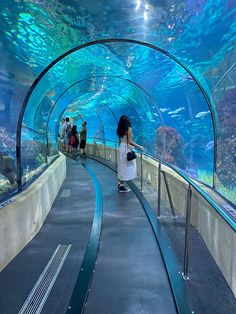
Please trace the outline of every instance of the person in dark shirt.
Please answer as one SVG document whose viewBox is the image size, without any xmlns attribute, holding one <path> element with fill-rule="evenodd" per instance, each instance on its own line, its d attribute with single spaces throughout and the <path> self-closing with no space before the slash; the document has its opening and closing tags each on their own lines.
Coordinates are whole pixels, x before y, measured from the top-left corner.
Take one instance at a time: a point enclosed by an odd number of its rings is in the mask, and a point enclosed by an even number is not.
<svg viewBox="0 0 236 314">
<path fill-rule="evenodd" d="M 79 142 L 79 135 L 77 130 L 77 126 L 75 125 L 73 125 L 71 132 L 70 140 L 70 144 L 72 148 L 72 155 L 76 156 L 77 152 L 77 150 Z"/>
<path fill-rule="evenodd" d="M 86 157 L 85 149 L 86 147 L 87 131 L 87 122 L 85 121 L 82 122 L 82 127 L 79 133 L 80 135 L 80 149 L 82 152 L 82 156 L 85 157 Z"/>
</svg>

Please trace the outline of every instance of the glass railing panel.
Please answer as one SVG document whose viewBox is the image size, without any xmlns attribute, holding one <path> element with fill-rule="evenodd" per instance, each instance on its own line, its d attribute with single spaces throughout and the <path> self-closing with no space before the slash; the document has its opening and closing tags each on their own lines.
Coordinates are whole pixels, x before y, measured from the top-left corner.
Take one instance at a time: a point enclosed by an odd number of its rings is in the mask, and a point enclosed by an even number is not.
<svg viewBox="0 0 236 314">
<path fill-rule="evenodd" d="M 58 158 L 59 150 L 59 143 L 60 143 L 59 139 L 56 135 L 54 132 L 54 134 L 49 132 L 47 138 L 46 155 L 47 153 L 47 163 L 50 164 L 57 156 Z"/>
<path fill-rule="evenodd" d="M 21 159 L 22 181 L 23 184 L 34 177 L 36 175 L 40 173 L 47 165 L 47 140 L 45 134 L 37 132 L 26 127 L 22 130 L 21 153 Z"/>
<path fill-rule="evenodd" d="M 5 195 L 11 191 L 17 188 L 16 179 L 16 154 L 15 149 L 16 145 L 15 138 L 8 130 L 6 127 L 1 126 L 0 129 L 0 197 Z"/>
</svg>

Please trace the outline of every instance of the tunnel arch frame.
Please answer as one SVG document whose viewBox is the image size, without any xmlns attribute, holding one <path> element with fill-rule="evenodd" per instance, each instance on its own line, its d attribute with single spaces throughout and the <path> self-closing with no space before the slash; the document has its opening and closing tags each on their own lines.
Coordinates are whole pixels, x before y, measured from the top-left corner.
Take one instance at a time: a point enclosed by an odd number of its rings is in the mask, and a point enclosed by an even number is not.
<svg viewBox="0 0 236 314">
<path fill-rule="evenodd" d="M 48 126 L 49 118 L 57 103 L 64 94 L 69 90 L 76 85 L 81 83 L 87 80 L 89 80 L 93 78 L 103 78 L 105 77 L 119 79 L 124 81 L 128 81 L 130 83 L 134 85 L 144 93 L 156 107 L 158 111 L 162 125 L 164 125 L 163 118 L 159 108 L 156 102 L 150 94 L 141 86 L 131 80 L 127 79 L 117 76 L 102 76 L 96 75 L 98 76 L 93 76 L 82 79 L 75 82 L 69 86 L 60 94 L 51 108 L 48 117 L 47 124 L 47 128 L 48 130 Z M 121 96 L 127 103 L 129 103 L 127 99 Z M 134 107 L 135 112 L 137 113 L 137 111 Z M 131 104 L 130 105 L 133 109 L 133 107 Z"/>
<path fill-rule="evenodd" d="M 46 73 L 56 64 L 61 60 L 67 56 L 74 52 L 82 49 L 88 47 L 99 44 L 116 43 L 127 43 L 139 45 L 150 48 L 163 54 L 173 60 L 181 66 L 193 79 L 199 88 L 207 104 L 210 111 L 212 122 L 214 138 L 214 146 L 213 165 L 213 169 L 212 186 L 215 190 L 216 159 L 217 153 L 217 132 L 215 116 L 212 103 L 207 93 L 201 84 L 189 68 L 173 55 L 165 50 L 154 45 L 149 43 L 133 39 L 121 38 L 109 38 L 105 39 L 100 39 L 93 41 L 91 41 L 75 47 L 69 50 L 51 62 L 38 76 L 31 86 L 26 95 L 22 105 L 18 119 L 17 125 L 16 140 L 16 152 L 17 174 L 17 179 L 18 189 L 20 190 L 22 187 L 21 162 L 21 130 L 24 114 L 29 100 L 34 90 L 39 82 Z"/>
<path fill-rule="evenodd" d="M 136 113 L 142 127 L 142 123 L 138 113 L 135 107 L 124 97 L 115 92 L 110 91 L 108 90 L 104 90 L 105 92 L 110 94 L 114 94 L 123 99 L 132 110 Z M 108 109 L 110 111 L 116 122 L 118 125 L 118 120 L 115 114 L 111 108 L 107 105 L 103 104 L 91 109 L 94 113 L 95 112 L 97 111 L 94 109 L 104 107 Z M 48 126 L 49 118 L 48 118 L 46 130 L 46 133 L 41 133 L 47 137 L 48 131 Z M 56 104 L 64 94 L 64 91 L 58 98 L 55 103 L 56 106 Z M 66 107 L 59 116 L 61 120 L 61 118 L 66 110 Z M 54 105 L 51 111 L 50 109 L 49 117 L 51 116 L 52 112 L 52 111 L 55 107 Z M 71 88 L 76 85 L 76 84 L 72 84 L 70 88 Z M 94 91 L 88 91 L 90 92 L 94 92 L 98 90 L 92 90 Z M 79 83 L 82 81 L 77 81 L 77 84 Z M 84 120 L 82 117 L 80 118 L 83 120 Z M 69 88 L 65 90 L 69 90 Z M 105 134 L 105 130 L 103 133 Z M 69 107 L 68 105 L 67 109 Z M 73 111 L 74 113 L 74 110 Z M 104 129 L 104 126 L 103 127 Z"/>
<path fill-rule="evenodd" d="M 104 120 L 100 117 L 100 114 L 98 114 L 96 109 L 99 108 L 103 107 L 107 108 L 109 112 L 111 112 L 112 115 L 118 126 L 118 120 L 115 114 L 111 108 L 106 104 L 101 104 L 103 105 L 98 105 L 98 107 L 92 107 L 91 110 L 98 116 L 100 121 Z M 114 92 L 104 89 L 105 92 L 110 94 L 114 94 L 123 99 L 128 105 L 137 115 L 138 119 L 139 119 L 141 127 L 142 127 L 142 122 L 136 109 L 126 98 L 120 95 L 116 92 Z M 103 134 L 105 138 L 105 131 L 104 124 L 102 121 L 103 129 Z M 65 108 L 59 116 L 61 117 L 69 106 L 66 108 Z M 57 101 L 59 101 L 61 97 L 65 93 L 63 93 L 58 97 Z M 50 112 L 49 115 L 50 118 L 53 109 L 56 106 L 54 106 Z M 89 93 L 97 91 L 99 91 L 95 89 L 91 91 L 88 91 Z M 71 88 L 76 85 L 77 84 L 73 84 L 72 83 Z M 47 133 L 47 131 L 46 133 L 41 133 L 44 134 L 46 137 Z M 47 122 L 47 126 L 46 130 L 48 130 L 48 124 Z M 77 83 L 80 83 L 82 81 L 77 81 Z M 81 119 L 84 120 L 81 116 L 80 114 Z M 71 110 L 74 112 L 75 112 L 74 110 L 70 109 Z M 86 94 L 85 92 L 83 95 Z M 68 90 L 70 89 L 65 89 Z M 49 123 L 49 118 L 48 121 Z M 109 142 L 109 139 L 108 140 Z"/>
<path fill-rule="evenodd" d="M 103 132 L 103 137 L 105 133 L 104 124 L 100 116 L 93 107 L 92 109 L 91 107 L 91 109 L 95 114 L 100 122 L 102 126 Z M 79 111 L 75 111 L 71 109 L 69 109 L 73 112 L 76 112 L 76 115 L 83 121 L 85 121 L 83 116 L 81 112 Z M 65 107 L 59 115 L 59 119 L 60 121 L 64 113 L 68 108 L 67 106 L 66 109 Z M 56 127 L 59 128 L 59 127 L 56 123 Z"/>
<path fill-rule="evenodd" d="M 126 98 L 120 95 L 116 92 L 114 92 L 104 89 L 105 92 L 110 94 L 114 94 L 123 99 L 131 109 L 132 110 L 135 112 L 140 122 L 141 127 L 142 126 L 142 122 L 136 109 Z M 42 133 L 46 136 L 47 136 L 48 130 L 48 123 L 50 119 L 49 117 L 51 116 L 53 108 L 54 109 L 56 105 L 56 104 L 64 94 L 64 91 L 58 98 L 55 103 L 53 107 L 50 111 L 48 118 L 46 130 L 46 133 Z M 102 104 L 103 105 L 99 105 L 98 108 L 102 107 L 102 106 L 107 108 L 112 114 L 118 125 L 118 120 L 116 116 L 113 111 L 108 105 Z M 75 86 L 76 84 L 72 84 L 71 87 L 71 88 Z M 99 90 L 94 90 L 92 91 L 87 91 L 90 92 L 94 92 Z M 82 81 L 77 81 L 77 84 L 78 84 Z M 159 119 L 163 122 L 161 118 Z M 69 90 L 69 88 L 65 90 Z M 65 111 L 66 109 L 62 110 Z M 86 94 L 85 92 L 84 94 Z"/>
</svg>

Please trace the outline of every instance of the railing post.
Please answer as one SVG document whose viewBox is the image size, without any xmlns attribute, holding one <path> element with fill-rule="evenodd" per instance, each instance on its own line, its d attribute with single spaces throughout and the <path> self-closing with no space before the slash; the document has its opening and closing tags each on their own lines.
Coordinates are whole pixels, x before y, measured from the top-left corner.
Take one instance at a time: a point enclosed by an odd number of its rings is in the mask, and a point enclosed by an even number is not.
<svg viewBox="0 0 236 314">
<path fill-rule="evenodd" d="M 191 208 L 192 190 L 190 184 L 187 191 L 187 201 L 186 214 L 185 233 L 185 239 L 184 258 L 184 269 L 182 274 L 184 280 L 189 280 L 189 236 L 190 226 L 191 212 Z"/>
<path fill-rule="evenodd" d="M 118 151 L 117 150 L 117 145 L 115 142 L 115 159 L 116 171 L 118 168 L 117 155 Z"/>
<path fill-rule="evenodd" d="M 17 170 L 16 174 L 17 178 L 17 182 L 18 188 L 20 191 L 22 188 L 22 172 L 23 174 L 22 168 L 21 147 L 20 148 L 17 144 L 16 149 L 16 154 Z M 21 145 L 21 141 L 19 139 L 19 145 Z"/>
<path fill-rule="evenodd" d="M 141 186 L 140 191 L 143 191 L 143 154 L 141 151 L 140 164 L 140 180 L 141 180 L 140 184 Z"/>
<path fill-rule="evenodd" d="M 46 141 L 45 156 L 45 163 L 48 164 L 48 155 L 49 147 L 48 134 L 46 134 Z"/>
<path fill-rule="evenodd" d="M 170 204 L 172 215 L 172 217 L 176 218 L 174 217 L 176 217 L 174 208 L 172 200 L 171 195 L 170 189 L 167 181 L 166 175 L 164 171 L 161 171 L 163 175 L 164 180 L 167 192 L 168 198 Z"/>
<path fill-rule="evenodd" d="M 159 160 L 158 173 L 158 191 L 157 206 L 157 217 L 160 217 L 160 212 L 161 196 L 161 163 Z"/>
<path fill-rule="evenodd" d="M 106 140 L 104 138 L 104 157 L 106 160 Z"/>
</svg>

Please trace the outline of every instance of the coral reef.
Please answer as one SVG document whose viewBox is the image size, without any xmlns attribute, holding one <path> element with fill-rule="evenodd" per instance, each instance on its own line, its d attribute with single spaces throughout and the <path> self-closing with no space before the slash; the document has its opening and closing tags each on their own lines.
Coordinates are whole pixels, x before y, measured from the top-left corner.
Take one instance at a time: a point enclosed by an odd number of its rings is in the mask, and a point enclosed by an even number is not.
<svg viewBox="0 0 236 314">
<path fill-rule="evenodd" d="M 236 166 L 235 168 L 236 160 L 236 118 L 235 120 L 236 112 L 236 87 L 235 89 L 230 90 L 225 93 L 224 97 L 218 105 L 217 107 L 220 108 L 218 115 L 218 123 L 221 128 L 218 139 L 217 148 L 217 165 L 216 163 L 217 171 L 217 177 L 224 187 L 233 188 L 236 186 Z"/>
<path fill-rule="evenodd" d="M 183 168 L 184 164 L 184 158 L 183 154 L 184 150 L 184 142 L 183 137 L 179 134 L 177 130 L 171 127 L 167 126 L 162 126 L 157 129 L 156 134 L 156 155 L 160 157 L 166 161 L 178 167 Z"/>
</svg>

